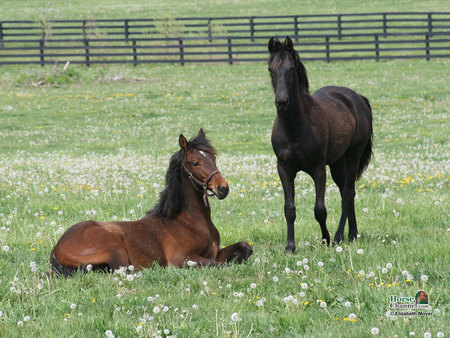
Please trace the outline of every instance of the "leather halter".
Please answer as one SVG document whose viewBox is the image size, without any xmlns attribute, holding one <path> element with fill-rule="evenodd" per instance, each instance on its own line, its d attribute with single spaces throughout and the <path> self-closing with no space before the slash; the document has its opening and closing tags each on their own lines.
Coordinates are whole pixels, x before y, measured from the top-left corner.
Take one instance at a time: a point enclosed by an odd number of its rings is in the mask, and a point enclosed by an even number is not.
<svg viewBox="0 0 450 338">
<path fill-rule="evenodd" d="M 208 190 L 208 185 L 214 175 L 219 174 L 220 174 L 220 171 L 218 170 L 213 171 L 208 177 L 205 181 L 204 183 L 199 180 L 193 176 L 193 175 L 186 167 L 184 162 L 182 162 L 182 165 L 193 185 L 198 191 L 202 191 L 204 203 L 207 208 L 209 206 L 208 197 L 213 197 L 216 195 L 213 193 L 208 193 L 207 188 Z"/>
</svg>

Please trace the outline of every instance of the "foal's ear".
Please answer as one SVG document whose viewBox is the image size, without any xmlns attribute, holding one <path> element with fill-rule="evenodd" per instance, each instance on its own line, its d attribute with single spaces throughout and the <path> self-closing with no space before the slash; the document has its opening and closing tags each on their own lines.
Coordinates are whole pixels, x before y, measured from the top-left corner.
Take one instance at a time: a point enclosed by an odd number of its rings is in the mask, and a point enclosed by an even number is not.
<svg viewBox="0 0 450 338">
<path fill-rule="evenodd" d="M 204 138 L 206 137 L 205 134 L 205 133 L 201 127 L 198 134 L 198 136 L 200 136 Z"/>
<path fill-rule="evenodd" d="M 270 53 L 271 53 L 277 50 L 278 45 L 280 45 L 280 44 L 279 40 L 274 38 L 275 37 L 271 37 L 268 43 L 268 49 Z"/>
<path fill-rule="evenodd" d="M 181 134 L 180 133 L 179 140 L 179 144 L 181 148 L 182 149 L 186 152 L 188 152 L 188 142 L 186 138 Z"/>
<path fill-rule="evenodd" d="M 293 43 L 289 36 L 286 36 L 285 42 L 284 43 L 286 47 L 287 50 L 291 51 L 295 50 L 294 49 Z"/>
</svg>

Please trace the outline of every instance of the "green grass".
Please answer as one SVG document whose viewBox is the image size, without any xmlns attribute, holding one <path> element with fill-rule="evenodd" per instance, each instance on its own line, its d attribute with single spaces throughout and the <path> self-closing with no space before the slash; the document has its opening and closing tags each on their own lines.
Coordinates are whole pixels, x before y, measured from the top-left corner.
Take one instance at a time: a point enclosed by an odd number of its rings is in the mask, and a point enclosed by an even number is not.
<svg viewBox="0 0 450 338">
<path fill-rule="evenodd" d="M 3 0 L 0 15 L 0 20 L 51 20 L 74 19 L 101 19 L 124 18 L 161 18 L 217 16 L 246 16 L 269 15 L 304 14 L 343 13 L 352 13 L 402 11 L 410 12 L 415 11 L 448 11 L 448 3 L 443 0 L 423 0 L 419 1 L 403 0 L 399 1 L 377 0 L 364 2 L 353 0 L 338 1 L 334 0 L 319 1 L 315 0 L 298 1 L 292 0 L 285 0 L 281 6 L 279 1 L 270 0 L 246 1 L 233 1 L 223 0 L 215 1 L 193 0 L 173 0 L 161 2 L 156 1 L 134 0 L 131 4 L 119 0 L 97 1 L 94 5 L 86 0 L 60 1 L 38 0 L 29 1 L 23 0 Z"/>
<path fill-rule="evenodd" d="M 320 244 L 320 229 L 313 216 L 314 192 L 312 179 L 300 173 L 296 183 L 297 222 L 296 227 L 297 252 L 291 256 L 284 253 L 286 234 L 282 193 L 269 136 L 276 112 L 266 64 L 177 66 L 173 65 L 70 67 L 0 67 L 0 312 L 0 336 L 104 336 L 109 329 L 117 336 L 154 335 L 201 336 L 369 336 L 373 327 L 379 328 L 381 336 L 387 336 L 444 332 L 448 335 L 449 287 L 448 204 L 449 154 L 448 132 L 449 118 L 448 60 L 421 61 L 373 62 L 306 63 L 312 91 L 330 83 L 351 87 L 369 98 L 374 110 L 375 158 L 357 185 L 356 207 L 361 237 L 355 244 L 343 243 L 341 254 Z M 100 221 L 138 218 L 156 203 L 170 156 L 177 150 L 178 134 L 193 137 L 202 126 L 214 145 L 219 150 L 218 167 L 230 182 L 231 194 L 223 201 L 211 200 L 213 219 L 221 234 L 222 244 L 227 245 L 242 240 L 253 242 L 254 254 L 246 264 L 215 269 L 193 269 L 157 268 L 138 272 L 130 282 L 125 275 L 91 274 L 48 280 L 41 277 L 41 272 L 48 270 L 49 253 L 64 230 L 78 221 L 92 218 Z M 389 295 L 413 296 L 420 289 L 426 289 L 434 311 L 432 317 L 387 318 Z M 329 177 L 327 192 L 328 228 L 334 235 L 340 215 L 340 200 L 338 190 Z M 231 316 L 235 311 L 242 320 L 233 322 Z M 356 320 L 348 320 L 351 313 L 356 314 Z M 421 275 L 428 275 L 428 281 L 421 281 Z M 319 306 L 321 301 L 327 302 L 326 309 Z"/>
</svg>

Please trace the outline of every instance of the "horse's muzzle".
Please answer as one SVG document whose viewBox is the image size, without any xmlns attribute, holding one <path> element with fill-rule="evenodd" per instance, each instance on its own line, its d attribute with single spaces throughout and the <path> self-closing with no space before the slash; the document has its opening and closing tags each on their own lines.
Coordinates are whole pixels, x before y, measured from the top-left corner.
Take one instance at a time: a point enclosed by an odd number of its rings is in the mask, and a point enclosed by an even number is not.
<svg viewBox="0 0 450 338">
<path fill-rule="evenodd" d="M 219 185 L 217 188 L 216 197 L 217 195 L 218 199 L 223 199 L 227 196 L 229 192 L 229 188 L 228 185 L 223 186 Z"/>
</svg>

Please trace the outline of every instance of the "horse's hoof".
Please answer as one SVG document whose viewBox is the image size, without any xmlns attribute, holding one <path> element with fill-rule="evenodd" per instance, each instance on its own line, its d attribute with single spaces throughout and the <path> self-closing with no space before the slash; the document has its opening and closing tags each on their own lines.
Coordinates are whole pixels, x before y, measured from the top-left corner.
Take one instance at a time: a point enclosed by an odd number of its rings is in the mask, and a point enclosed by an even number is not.
<svg viewBox="0 0 450 338">
<path fill-rule="evenodd" d="M 290 244 L 288 243 L 286 247 L 286 252 L 287 254 L 291 254 L 294 253 L 296 249 L 295 244 Z"/>
<path fill-rule="evenodd" d="M 356 234 L 349 234 L 349 242 L 353 242 L 357 240 L 360 236 L 357 232 Z"/>
</svg>

